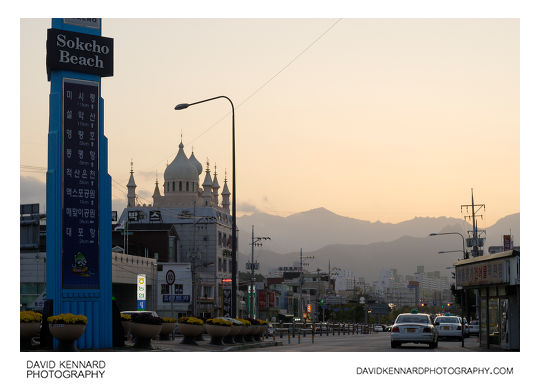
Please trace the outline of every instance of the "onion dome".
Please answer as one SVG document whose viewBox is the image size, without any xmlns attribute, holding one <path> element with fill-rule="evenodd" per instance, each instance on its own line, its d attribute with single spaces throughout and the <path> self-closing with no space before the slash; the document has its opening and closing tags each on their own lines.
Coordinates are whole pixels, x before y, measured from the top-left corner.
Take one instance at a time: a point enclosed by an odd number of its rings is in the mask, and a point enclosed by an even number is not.
<svg viewBox="0 0 540 385">
<path fill-rule="evenodd" d="M 164 174 L 164 180 L 177 180 L 194 181 L 198 181 L 198 176 L 199 174 L 197 169 L 193 162 L 187 158 L 183 150 L 184 146 L 182 141 L 179 146 L 179 150 L 175 158 L 166 168 Z"/>
<path fill-rule="evenodd" d="M 193 150 L 192 148 L 192 153 L 189 159 L 193 164 L 196 168 L 198 172 L 198 176 L 199 175 L 202 173 L 203 169 L 202 165 L 196 158 L 194 154 Z"/>
</svg>

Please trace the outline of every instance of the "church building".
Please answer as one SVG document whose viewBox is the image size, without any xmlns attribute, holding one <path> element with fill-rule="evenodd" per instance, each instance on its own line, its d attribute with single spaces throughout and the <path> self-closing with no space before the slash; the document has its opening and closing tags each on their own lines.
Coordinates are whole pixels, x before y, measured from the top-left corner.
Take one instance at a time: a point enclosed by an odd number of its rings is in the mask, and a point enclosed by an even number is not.
<svg viewBox="0 0 540 385">
<path fill-rule="evenodd" d="M 167 224 L 174 227 L 174 231 L 169 232 L 167 254 L 163 255 L 148 255 L 158 260 L 158 275 L 163 274 L 161 264 L 182 263 L 191 265 L 192 277 L 191 288 L 183 288 L 182 298 L 190 295 L 190 304 L 179 305 L 179 314 L 192 314 L 205 317 L 223 315 L 223 281 L 231 280 L 232 264 L 232 217 L 230 213 L 230 195 L 226 175 L 221 193 L 216 169 L 212 178 L 209 164 L 207 161 L 202 187 L 199 182 L 204 169 L 192 151 L 190 158 L 185 155 L 183 144 L 181 140 L 177 155 L 164 171 L 164 181 L 161 192 L 156 178 L 152 204 L 141 204 L 137 202 L 136 185 L 132 166 L 127 187 L 128 191 L 127 196 L 128 204 L 118 219 L 116 230 L 123 229 L 126 238 L 138 231 L 151 231 L 152 225 Z M 161 296 L 178 293 L 166 293 L 169 288 L 164 285 L 158 286 L 158 305 Z M 196 293 L 194 302 L 192 292 Z"/>
</svg>

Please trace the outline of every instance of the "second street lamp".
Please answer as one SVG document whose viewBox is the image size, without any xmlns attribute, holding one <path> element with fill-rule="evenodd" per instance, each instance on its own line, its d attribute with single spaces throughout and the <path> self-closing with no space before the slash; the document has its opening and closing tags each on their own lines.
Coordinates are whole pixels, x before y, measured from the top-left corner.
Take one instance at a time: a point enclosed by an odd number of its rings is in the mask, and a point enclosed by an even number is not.
<svg viewBox="0 0 540 385">
<path fill-rule="evenodd" d="M 231 99 L 223 95 L 191 103 L 182 103 L 175 106 L 175 110 L 182 110 L 194 105 L 222 98 L 226 99 L 230 102 L 232 109 L 232 246 L 231 260 L 232 264 L 232 295 L 231 302 L 232 312 L 231 317 L 234 318 L 237 316 L 236 291 L 237 281 L 236 277 L 237 271 L 237 256 L 236 252 L 237 246 L 236 221 L 236 199 L 235 176 L 235 118 L 234 105 Z"/>
</svg>

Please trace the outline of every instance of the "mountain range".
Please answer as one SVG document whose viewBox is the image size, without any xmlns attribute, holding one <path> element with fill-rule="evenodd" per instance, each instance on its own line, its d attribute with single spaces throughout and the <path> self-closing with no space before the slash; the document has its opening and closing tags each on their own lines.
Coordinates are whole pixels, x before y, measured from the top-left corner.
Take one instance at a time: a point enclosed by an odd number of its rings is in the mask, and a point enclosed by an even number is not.
<svg viewBox="0 0 540 385">
<path fill-rule="evenodd" d="M 255 236 L 268 236 L 272 239 L 263 241 L 263 247 L 255 247 L 255 258 L 260 264 L 260 272 L 264 274 L 269 270 L 281 266 L 290 266 L 295 262 L 299 263 L 300 247 L 304 256 L 311 256 L 309 270 L 317 268 L 328 271 L 328 264 L 353 272 L 358 277 L 363 277 L 369 282 L 377 279 L 381 269 L 394 268 L 401 274 L 411 274 L 416 272 L 416 266 L 424 266 L 425 271 L 441 271 L 441 275 L 450 275 L 446 268 L 461 257 L 462 241 L 458 235 L 450 235 L 430 237 L 429 233 L 458 232 L 467 237 L 467 231 L 472 229 L 471 225 L 462 219 L 445 217 L 432 218 L 428 217 L 420 217 L 394 224 L 390 223 L 372 222 L 341 216 L 323 208 L 319 208 L 283 217 L 262 213 L 256 213 L 239 217 L 237 221 L 239 230 L 239 270 L 245 270 L 245 262 L 251 259 L 251 226 L 254 225 Z M 502 235 L 512 233 L 515 246 L 519 244 L 520 214 L 516 213 L 505 217 L 486 229 L 486 253 L 489 246 L 502 244 Z M 437 253 L 440 251 L 452 251 L 452 253 Z"/>
</svg>

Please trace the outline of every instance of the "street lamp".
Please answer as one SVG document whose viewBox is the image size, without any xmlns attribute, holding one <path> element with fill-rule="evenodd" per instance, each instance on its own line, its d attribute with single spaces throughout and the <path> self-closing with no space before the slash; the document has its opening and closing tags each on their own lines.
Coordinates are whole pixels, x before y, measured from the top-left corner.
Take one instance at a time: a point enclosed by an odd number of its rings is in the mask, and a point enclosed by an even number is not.
<svg viewBox="0 0 540 385">
<path fill-rule="evenodd" d="M 232 263 L 232 317 L 235 318 L 237 314 L 236 297 L 236 287 L 237 283 L 236 281 L 237 265 L 236 250 L 237 246 L 236 231 L 236 199 L 235 176 L 235 115 L 233 102 L 226 96 L 219 96 L 192 103 L 182 103 L 175 106 L 175 110 L 182 110 L 194 105 L 210 101 L 221 98 L 227 99 L 230 102 L 232 110 L 232 257 L 231 255 Z"/>
<path fill-rule="evenodd" d="M 458 232 L 445 232 L 443 233 L 432 233 L 428 235 L 431 236 L 447 235 L 451 234 L 458 235 L 462 238 L 463 244 L 462 250 L 463 254 L 463 259 L 468 259 L 468 254 L 465 249 L 465 242 L 464 238 L 462 234 Z M 462 347 L 464 347 L 464 329 L 465 325 L 464 318 L 464 291 L 462 291 L 462 299 L 461 303 L 462 315 L 461 319 L 462 321 L 462 328 L 461 326 L 462 332 Z M 445 253 L 444 250 L 443 252 L 439 252 L 439 254 L 444 253 Z"/>
</svg>

